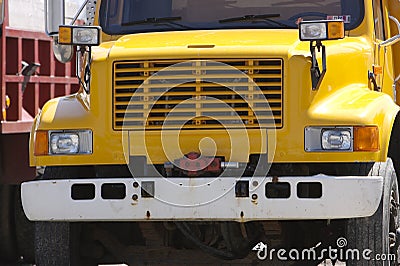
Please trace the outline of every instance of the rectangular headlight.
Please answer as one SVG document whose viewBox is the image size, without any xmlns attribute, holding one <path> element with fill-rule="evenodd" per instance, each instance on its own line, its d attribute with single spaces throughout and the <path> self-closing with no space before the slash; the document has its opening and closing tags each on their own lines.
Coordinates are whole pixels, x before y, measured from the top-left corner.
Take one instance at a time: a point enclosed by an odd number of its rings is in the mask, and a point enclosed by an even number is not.
<svg viewBox="0 0 400 266">
<path fill-rule="evenodd" d="M 353 151 L 353 127 L 316 127 L 305 127 L 305 151 L 310 152 L 327 151 Z"/>
<path fill-rule="evenodd" d="M 66 45 L 79 45 L 94 46 L 100 44 L 100 38 L 101 28 L 96 26 L 77 26 L 63 25 L 59 27 L 59 36 L 58 43 Z"/>
<path fill-rule="evenodd" d="M 50 137 L 50 143 L 51 153 L 56 154 L 77 154 L 79 151 L 79 138 L 78 134 L 72 133 L 52 133 Z"/>
<path fill-rule="evenodd" d="M 344 22 L 341 20 L 320 20 L 318 21 L 304 21 L 300 22 L 299 27 L 299 36 L 301 41 L 306 41 L 327 40 L 333 40 L 340 39 L 344 38 Z"/>
<path fill-rule="evenodd" d="M 323 129 L 321 133 L 321 142 L 322 149 L 327 150 L 350 150 L 352 147 L 352 138 L 351 129 Z"/>
<path fill-rule="evenodd" d="M 92 130 L 75 131 L 71 130 L 72 131 L 49 131 L 49 154 L 57 155 L 80 154 L 92 154 Z"/>
<path fill-rule="evenodd" d="M 301 23 L 300 26 L 300 40 L 323 40 L 327 39 L 327 28 L 325 23 L 319 23 L 313 22 L 315 23 Z"/>
</svg>

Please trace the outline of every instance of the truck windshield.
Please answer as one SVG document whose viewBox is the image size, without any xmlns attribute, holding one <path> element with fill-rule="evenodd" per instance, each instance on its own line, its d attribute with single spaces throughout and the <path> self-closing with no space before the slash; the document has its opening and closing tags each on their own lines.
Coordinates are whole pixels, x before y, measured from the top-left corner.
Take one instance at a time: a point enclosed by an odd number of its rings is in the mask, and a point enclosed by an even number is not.
<svg viewBox="0 0 400 266">
<path fill-rule="evenodd" d="M 300 19 L 304 20 L 327 19 L 344 19 L 346 31 L 358 27 L 364 16 L 363 0 L 288 0 L 284 1 L 280 0 L 103 0 L 100 9 L 100 23 L 105 33 L 115 35 L 144 32 L 201 29 L 224 29 L 247 28 L 297 28 L 296 22 Z"/>
</svg>

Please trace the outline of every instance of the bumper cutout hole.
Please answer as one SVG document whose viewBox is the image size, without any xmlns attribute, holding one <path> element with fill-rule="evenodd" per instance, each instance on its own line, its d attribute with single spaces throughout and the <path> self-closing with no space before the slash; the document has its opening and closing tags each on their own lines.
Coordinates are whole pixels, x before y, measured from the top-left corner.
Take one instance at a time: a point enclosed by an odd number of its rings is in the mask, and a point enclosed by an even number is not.
<svg viewBox="0 0 400 266">
<path fill-rule="evenodd" d="M 105 183 L 107 184 L 103 184 L 101 188 L 101 197 L 104 199 L 112 199 L 117 200 L 124 199 L 126 196 L 126 188 L 125 184 L 121 183 Z"/>
<path fill-rule="evenodd" d="M 268 184 L 267 182 L 265 189 L 266 197 L 274 199 L 275 198 L 289 198 L 291 194 L 291 191 L 290 184 L 286 182 L 269 182 Z"/>
<path fill-rule="evenodd" d="M 322 184 L 318 182 L 301 182 L 297 184 L 297 194 L 298 198 L 313 198 L 313 199 L 322 197 Z"/>
<path fill-rule="evenodd" d="M 71 188 L 71 198 L 74 200 L 91 200 L 95 198 L 95 185 L 93 184 L 73 184 Z"/>
</svg>

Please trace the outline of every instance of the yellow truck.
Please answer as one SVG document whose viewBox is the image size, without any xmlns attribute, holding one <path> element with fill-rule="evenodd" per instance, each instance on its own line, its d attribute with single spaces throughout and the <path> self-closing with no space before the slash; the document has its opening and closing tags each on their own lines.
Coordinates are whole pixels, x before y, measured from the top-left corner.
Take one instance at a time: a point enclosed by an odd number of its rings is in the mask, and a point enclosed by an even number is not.
<svg viewBox="0 0 400 266">
<path fill-rule="evenodd" d="M 46 166 L 43 177 L 22 184 L 22 201 L 25 214 L 35 225 L 35 252 L 37 265 L 87 265 L 104 262 L 147 263 L 160 256 L 163 262 L 171 259 L 172 250 L 190 251 L 198 250 L 222 259 L 250 259 L 253 263 L 277 260 L 303 261 L 309 266 L 325 259 L 346 261 L 348 265 L 396 265 L 400 241 L 399 218 L 400 119 L 398 115 L 400 96 L 400 2 L 396 0 L 312 0 L 296 1 L 260 0 L 86 0 L 70 24 L 65 23 L 64 0 L 45 0 L 47 33 L 55 40 L 54 52 L 60 61 L 68 62 L 76 50 L 78 80 L 81 84 L 79 93 L 49 100 L 35 119 L 30 136 L 30 162 L 32 166 Z M 85 12 L 87 17 L 85 25 L 75 23 Z M 185 258 L 192 262 L 208 258 L 202 256 Z"/>
</svg>

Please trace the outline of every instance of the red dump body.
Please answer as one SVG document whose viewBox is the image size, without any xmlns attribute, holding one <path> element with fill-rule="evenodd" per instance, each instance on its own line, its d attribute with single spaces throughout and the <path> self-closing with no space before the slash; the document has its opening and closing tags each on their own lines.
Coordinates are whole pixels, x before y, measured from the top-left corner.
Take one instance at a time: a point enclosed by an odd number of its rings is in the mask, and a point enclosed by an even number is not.
<svg viewBox="0 0 400 266">
<path fill-rule="evenodd" d="M 53 55 L 52 46 L 52 40 L 43 32 L 38 32 L 15 29 L 8 27 L 8 1 L 5 0 L 5 18 L 2 26 L 0 48 L 0 65 L 1 101 L 2 111 L 0 115 L 1 119 L 0 144 L 0 183 L 18 184 L 29 178 L 34 178 L 36 169 L 29 167 L 28 152 L 29 134 L 33 120 L 45 102 L 52 98 L 69 94 L 78 90 L 78 81 L 76 77 L 74 59 L 71 63 L 63 64 L 58 62 Z M 36 63 L 40 65 L 31 77 L 22 75 L 23 61 L 29 64 Z M 7 109 L 7 96 L 11 102 Z M 27 84 L 23 92 L 23 86 L 24 80 Z"/>
</svg>

